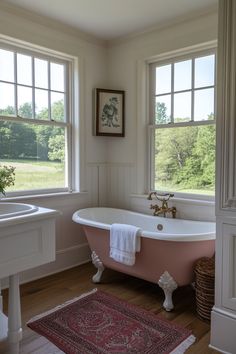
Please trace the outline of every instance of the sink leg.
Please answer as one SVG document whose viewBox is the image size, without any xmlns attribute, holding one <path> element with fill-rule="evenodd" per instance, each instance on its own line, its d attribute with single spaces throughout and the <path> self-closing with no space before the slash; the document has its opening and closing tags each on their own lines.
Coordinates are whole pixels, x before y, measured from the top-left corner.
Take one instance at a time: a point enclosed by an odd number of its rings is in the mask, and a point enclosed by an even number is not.
<svg viewBox="0 0 236 354">
<path fill-rule="evenodd" d="M 20 300 L 19 281 L 19 276 L 20 275 L 16 274 L 9 277 L 9 300 L 8 298 L 9 303 L 8 308 L 9 306 L 8 315 L 8 340 L 10 347 L 10 353 L 14 354 L 18 354 L 19 352 L 19 344 L 21 339 L 22 339 L 21 316 Z"/>
</svg>

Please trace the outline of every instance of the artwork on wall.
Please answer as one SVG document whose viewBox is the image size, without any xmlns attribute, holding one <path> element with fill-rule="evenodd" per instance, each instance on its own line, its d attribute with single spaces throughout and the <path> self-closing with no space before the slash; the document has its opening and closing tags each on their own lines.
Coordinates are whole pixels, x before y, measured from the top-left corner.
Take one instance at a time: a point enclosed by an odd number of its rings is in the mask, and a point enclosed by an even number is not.
<svg viewBox="0 0 236 354">
<path fill-rule="evenodd" d="M 120 90 L 113 90 L 96 88 L 95 93 L 95 136 L 109 136 L 124 137 L 124 114 L 125 96 L 125 92 Z"/>
</svg>

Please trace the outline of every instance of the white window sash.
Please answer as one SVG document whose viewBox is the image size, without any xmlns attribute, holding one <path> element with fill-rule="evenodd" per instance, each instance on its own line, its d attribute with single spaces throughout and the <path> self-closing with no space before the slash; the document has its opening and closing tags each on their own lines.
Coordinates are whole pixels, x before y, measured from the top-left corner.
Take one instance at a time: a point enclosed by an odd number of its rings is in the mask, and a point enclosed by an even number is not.
<svg viewBox="0 0 236 354">
<path fill-rule="evenodd" d="M 153 62 L 149 63 L 149 112 L 148 137 L 148 152 L 149 160 L 148 186 L 148 190 L 155 190 L 155 161 L 154 136 L 156 129 L 173 128 L 193 126 L 215 125 L 215 118 L 211 120 L 194 121 L 194 93 L 201 90 L 210 89 L 214 89 L 214 113 L 215 115 L 216 99 L 216 49 L 214 48 L 196 52 L 178 56 Z M 194 83 L 195 59 L 202 57 L 208 56 L 211 55 L 215 55 L 215 62 L 214 85 L 211 85 L 202 87 L 194 88 Z M 186 60 L 192 60 L 192 68 L 191 77 L 192 83 L 191 89 L 176 91 L 174 91 L 174 64 Z M 191 92 L 191 120 L 187 122 L 174 122 L 174 109 L 173 105 L 174 99 L 174 94 L 179 93 L 183 93 L 186 92 Z M 155 124 L 155 103 L 156 97 L 163 96 L 166 95 L 171 95 L 171 122 L 166 124 Z M 156 94 L 156 68 L 168 64 L 172 65 L 171 74 L 171 91 L 164 94 Z M 198 199 L 199 197 L 212 200 L 215 197 L 211 196 L 191 193 L 174 193 L 178 197 L 191 198 L 195 197 Z"/>
<path fill-rule="evenodd" d="M 30 46 L 26 44 L 16 43 L 19 41 L 4 39 L 0 37 L 0 48 L 14 53 L 14 81 L 10 83 L 14 85 L 14 92 L 15 98 L 14 102 L 16 115 L 7 116 L 3 115 L 0 115 L 0 121 L 9 121 L 17 123 L 24 123 L 38 125 L 61 127 L 65 129 L 65 141 L 66 149 L 65 153 L 67 156 L 65 160 L 65 184 L 69 187 L 62 188 L 36 189 L 20 191 L 10 192 L 7 193 L 9 197 L 25 195 L 33 195 L 66 192 L 70 192 L 73 190 L 72 179 L 72 119 L 72 107 L 74 103 L 72 94 L 73 80 L 73 76 L 71 72 L 73 69 L 73 58 L 53 51 L 42 49 L 44 48 L 37 49 L 36 46 Z M 17 83 L 17 62 L 16 57 L 17 53 L 31 56 L 32 60 L 32 85 L 25 85 Z M 17 87 L 28 87 L 32 89 L 32 118 L 24 118 L 17 115 L 18 103 Z M 48 87 L 47 89 L 35 86 L 34 77 L 35 77 L 34 58 L 42 59 L 48 62 Z M 43 90 L 48 93 L 48 113 L 49 111 L 48 119 L 39 119 L 35 118 L 35 89 Z M 52 90 L 50 86 L 50 62 L 58 64 L 64 65 L 64 91 Z M 59 93 L 64 94 L 64 121 L 55 120 L 51 119 L 51 98 L 50 100 L 51 93 Z M 9 83 L 8 81 L 0 80 L 3 83 Z"/>
</svg>

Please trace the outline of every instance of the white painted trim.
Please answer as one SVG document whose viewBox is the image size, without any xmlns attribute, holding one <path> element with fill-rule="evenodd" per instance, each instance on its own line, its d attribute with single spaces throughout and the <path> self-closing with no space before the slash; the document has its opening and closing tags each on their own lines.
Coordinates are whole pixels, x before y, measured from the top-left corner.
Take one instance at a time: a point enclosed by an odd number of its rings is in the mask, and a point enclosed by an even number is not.
<svg viewBox="0 0 236 354">
<path fill-rule="evenodd" d="M 214 348 L 222 353 L 231 354 L 235 353 L 235 344 L 236 322 L 236 318 L 226 311 L 221 309 L 214 306 L 211 315 L 211 332 L 210 347 Z"/>
<path fill-rule="evenodd" d="M 25 19 L 36 24 L 46 26 L 51 29 L 60 31 L 68 35 L 73 36 L 78 39 L 78 38 L 83 41 L 90 42 L 91 44 L 104 46 L 105 47 L 107 43 L 105 40 L 96 37 L 81 30 L 71 26 L 63 24 L 60 22 L 52 19 L 45 16 L 40 15 L 25 9 L 16 5 L 1 3 L 0 8 L 2 13 L 3 12 L 9 13 L 10 15 L 19 17 L 24 20 Z"/>
<path fill-rule="evenodd" d="M 198 44 L 191 46 L 186 47 L 172 51 L 163 53 L 147 58 L 146 57 L 146 62 L 147 64 L 151 64 L 155 62 L 167 61 L 171 59 L 176 60 L 174 59 L 178 59 L 181 57 L 183 58 L 187 56 L 192 54 L 192 55 L 210 50 L 216 49 L 217 47 L 217 40 L 214 40 Z"/>
<path fill-rule="evenodd" d="M 85 117 L 86 113 L 85 104 L 85 62 L 84 58 L 80 58 L 75 69 L 74 76 L 75 74 L 74 83 L 76 88 L 74 94 L 79 99 L 77 100 L 75 99 L 73 129 L 73 167 L 72 174 L 74 179 L 73 182 L 73 189 L 81 191 L 85 191 L 89 188 L 86 184 L 86 121 Z"/>
<path fill-rule="evenodd" d="M 42 276 L 33 276 L 29 278 L 26 280 L 20 282 L 20 286 L 21 285 L 37 280 L 53 275 L 59 273 L 76 267 L 91 262 L 91 259 L 87 259 L 87 260 L 80 262 L 74 264 L 70 266 L 61 268 L 56 271 L 44 273 Z M 2 288 L 2 290 L 7 289 L 8 287 L 8 285 L 4 285 Z"/>
<path fill-rule="evenodd" d="M 24 50 L 34 57 L 38 52 L 40 57 L 50 60 L 54 59 L 62 62 L 67 67 L 68 81 L 66 88 L 68 90 L 66 97 L 68 106 L 66 110 L 70 112 L 68 121 L 63 123 L 57 122 L 54 123 L 55 125 L 62 126 L 67 130 L 68 162 L 68 170 L 66 174 L 69 180 L 68 187 L 55 189 L 55 193 L 59 193 L 64 191 L 81 190 L 86 190 L 85 182 L 86 178 L 85 174 L 86 168 L 86 153 L 85 149 L 86 143 L 85 139 L 86 125 L 86 119 L 82 119 L 85 115 L 85 97 L 84 90 L 85 86 L 84 69 L 84 59 L 44 47 L 20 40 L 4 35 L 0 34 L 0 43 L 3 43 L 6 48 L 19 50 L 19 48 Z M 14 192 L 9 192 L 10 196 L 22 196 L 22 193 L 31 195 L 54 193 L 53 189 L 49 190 L 18 191 Z M 49 121 L 33 120 L 21 118 L 23 122 L 49 125 L 54 124 Z M 6 117 L 6 120 L 19 121 L 17 117 L 12 118 Z"/>
<path fill-rule="evenodd" d="M 215 303 L 211 315 L 211 335 L 210 346 L 224 353 L 235 353 L 236 313 L 236 304 L 235 291 L 232 287 L 235 277 L 235 256 L 232 246 L 236 242 L 232 240 L 236 234 L 236 189 L 235 176 L 236 172 L 235 165 L 236 150 L 235 145 L 235 140 L 236 125 L 235 121 L 236 109 L 235 104 L 236 82 L 236 4 L 235 0 L 219 0 L 218 53 L 217 77 L 218 81 L 217 90 L 217 112 L 216 147 L 216 242 L 216 268 L 215 291 Z"/>
<path fill-rule="evenodd" d="M 137 109 L 136 107 L 137 115 L 137 128 L 136 151 L 137 151 L 136 158 L 136 170 L 137 182 L 136 193 L 141 194 L 146 193 L 151 189 L 150 182 L 150 158 L 148 154 L 149 147 L 148 136 L 148 127 L 147 129 L 149 118 L 149 101 L 148 97 L 149 93 L 149 64 L 161 60 L 165 60 L 177 57 L 204 51 L 211 50 L 216 47 L 217 41 L 214 40 L 204 43 L 179 49 L 171 52 L 164 53 L 137 61 Z"/>
<path fill-rule="evenodd" d="M 148 183 L 148 174 L 144 172 L 148 170 L 147 150 L 148 150 L 147 128 L 149 112 L 149 103 L 148 99 L 149 89 L 149 74 L 148 76 L 149 69 L 147 63 L 140 59 L 137 63 L 137 110 L 136 108 L 137 116 L 137 126 L 136 153 L 136 168 L 137 184 L 136 189 L 137 193 L 142 193 L 147 192 L 146 187 Z"/>
<path fill-rule="evenodd" d="M 158 25 L 154 26 L 150 28 L 150 27 L 143 31 L 136 32 L 122 37 L 113 39 L 108 41 L 108 45 L 109 47 L 122 44 L 135 39 L 143 36 L 149 35 L 157 31 L 161 32 L 162 31 L 169 29 L 182 24 L 183 23 L 190 22 L 192 25 L 192 22 L 202 18 L 204 16 L 217 15 L 217 5 L 214 5 L 203 11 L 199 11 L 199 12 L 194 11 L 194 13 L 181 16 L 174 20 L 166 21 L 166 20 L 162 23 Z"/>
<path fill-rule="evenodd" d="M 190 198 L 194 195 L 190 195 L 190 197 L 188 198 L 175 197 L 171 198 L 171 201 L 177 201 L 178 203 L 189 204 L 193 204 L 201 206 L 210 206 L 214 207 L 215 205 L 215 204 L 214 200 L 207 199 L 209 198 L 203 199 L 198 198 L 200 199 Z M 134 198 L 147 199 L 148 195 L 149 194 L 132 194 L 131 193 L 130 198 Z"/>
<path fill-rule="evenodd" d="M 64 266 L 60 267 L 54 271 L 47 271 L 41 275 L 37 275 L 35 276 L 33 275 L 24 280 L 20 280 L 20 284 L 23 284 L 49 276 L 78 266 L 91 262 L 91 258 L 90 257 L 86 259 L 85 260 L 76 262 L 68 266 Z M 83 248 L 88 247 L 88 243 L 84 243 L 78 245 L 72 246 L 64 249 L 58 250 L 56 252 L 57 256 L 58 256 L 54 262 L 52 262 L 53 263 L 57 262 L 60 263 L 60 260 L 57 258 L 64 254 L 72 252 L 76 250 L 79 250 Z M 3 284 L 2 289 L 1 287 L 2 290 L 8 288 L 8 284 Z M 46 267 L 49 266 L 49 268 L 51 263 L 47 264 L 49 265 L 45 265 Z M 91 252 L 89 250 L 89 257 Z M 69 254 L 68 257 L 70 257 Z M 34 271 L 33 269 L 32 272 Z"/>
<path fill-rule="evenodd" d="M 220 308 L 216 306 L 214 306 L 212 310 L 212 311 L 221 315 L 229 318 L 230 319 L 236 320 L 236 312 L 233 311 L 229 309 Z"/>
<path fill-rule="evenodd" d="M 224 354 L 233 354 L 225 351 L 218 350 L 220 349 L 216 347 L 210 344 L 209 344 L 208 348 L 209 346 L 209 348 L 217 351 Z"/>
<path fill-rule="evenodd" d="M 134 163 L 132 162 L 88 162 L 87 165 L 90 166 L 98 166 L 96 165 L 101 166 L 128 166 L 126 167 L 130 166 L 133 167 L 134 165 Z"/>
<path fill-rule="evenodd" d="M 218 76 L 219 80 L 218 89 L 218 103 L 217 108 L 219 125 L 217 131 L 218 147 L 217 151 L 218 161 L 216 168 L 218 177 L 218 183 L 217 187 L 218 191 L 217 200 L 217 214 L 223 214 L 225 210 L 230 209 L 235 212 L 236 210 L 236 194 L 235 171 L 235 154 L 236 156 L 235 139 L 236 126 L 235 119 L 235 108 L 236 78 L 235 80 L 236 70 L 235 60 L 236 56 L 236 23 L 235 25 L 236 10 L 235 1 L 228 0 L 223 3 L 220 2 L 221 10 L 221 15 L 219 25 L 219 39 L 222 43 L 219 47 L 219 57 Z"/>
<path fill-rule="evenodd" d="M 88 194 L 88 192 L 82 192 L 74 191 L 72 192 L 67 192 L 43 194 L 38 194 L 32 195 L 34 194 L 29 195 L 13 196 L 11 196 L 11 195 L 1 199 L 3 201 L 8 201 L 6 202 L 13 201 L 19 201 L 35 199 L 45 199 L 49 198 L 49 199 L 53 198 L 57 199 L 62 198 L 66 198 L 83 196 L 87 196 Z"/>
<path fill-rule="evenodd" d="M 76 59 L 76 57 L 63 52 L 58 51 L 51 49 L 25 41 L 14 38 L 6 35 L 0 34 L 0 41 L 1 43 L 5 43 L 6 45 L 10 45 L 14 47 L 20 47 L 28 51 L 32 51 L 37 52 L 49 57 L 55 56 L 60 59 L 64 61 L 71 61 L 75 59 Z"/>
<path fill-rule="evenodd" d="M 80 248 L 87 247 L 88 245 L 87 241 L 86 243 L 75 245 L 64 249 L 58 250 L 56 252 L 57 255 L 63 254 L 69 252 L 73 251 L 77 249 L 82 249 Z"/>
<path fill-rule="evenodd" d="M 236 305 L 235 282 L 235 264 L 236 256 L 235 252 L 236 248 L 236 232 L 235 225 L 230 223 L 230 221 L 225 221 L 222 225 L 222 235 L 224 235 L 222 239 L 222 254 L 223 272 L 224 276 L 222 278 L 222 284 L 221 282 L 222 289 L 222 306 L 229 309 L 236 311 Z M 235 317 L 236 319 L 236 312 Z"/>
</svg>

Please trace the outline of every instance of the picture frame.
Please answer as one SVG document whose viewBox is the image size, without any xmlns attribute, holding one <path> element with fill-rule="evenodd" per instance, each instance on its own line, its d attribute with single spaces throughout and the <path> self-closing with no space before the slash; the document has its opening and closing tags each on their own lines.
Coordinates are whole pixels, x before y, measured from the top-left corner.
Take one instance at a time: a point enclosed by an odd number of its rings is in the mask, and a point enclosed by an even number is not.
<svg viewBox="0 0 236 354">
<path fill-rule="evenodd" d="M 115 90 L 96 88 L 95 91 L 95 136 L 102 136 L 125 137 L 125 116 L 124 118 L 125 110 L 125 91 L 121 90 Z"/>
</svg>

